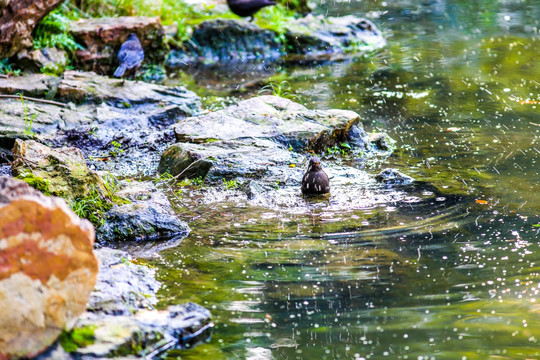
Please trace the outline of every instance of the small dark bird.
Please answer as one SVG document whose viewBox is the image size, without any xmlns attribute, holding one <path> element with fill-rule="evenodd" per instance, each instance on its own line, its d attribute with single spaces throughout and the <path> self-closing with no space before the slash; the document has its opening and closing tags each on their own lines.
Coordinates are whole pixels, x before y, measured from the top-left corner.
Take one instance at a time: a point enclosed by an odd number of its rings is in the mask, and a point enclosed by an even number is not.
<svg viewBox="0 0 540 360">
<path fill-rule="evenodd" d="M 324 171 L 320 163 L 320 159 L 316 157 L 311 157 L 309 163 L 307 171 L 303 176 L 301 190 L 304 195 L 316 195 L 325 194 L 330 192 L 330 187 L 328 175 Z"/>
<path fill-rule="evenodd" d="M 117 56 L 119 65 L 114 74 L 114 77 L 119 78 L 123 76 L 126 71 L 133 73 L 140 67 L 142 62 L 144 58 L 144 52 L 140 42 L 136 34 L 132 32 L 121 46 Z"/>
<path fill-rule="evenodd" d="M 276 5 L 276 0 L 227 0 L 227 3 L 231 11 L 235 14 L 242 17 L 251 17 L 249 21 L 253 21 L 254 17 L 252 16 L 262 8 L 268 6 Z"/>
</svg>

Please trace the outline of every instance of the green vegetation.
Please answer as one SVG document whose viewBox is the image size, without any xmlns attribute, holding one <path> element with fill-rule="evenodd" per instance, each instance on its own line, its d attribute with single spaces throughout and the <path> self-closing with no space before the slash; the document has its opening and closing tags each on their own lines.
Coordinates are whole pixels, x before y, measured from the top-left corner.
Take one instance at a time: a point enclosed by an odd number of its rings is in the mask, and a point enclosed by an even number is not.
<svg viewBox="0 0 540 360">
<path fill-rule="evenodd" d="M 84 49 L 81 45 L 77 43 L 69 32 L 69 24 L 72 20 L 72 18 L 76 18 L 76 13 L 71 13 L 71 18 L 66 15 L 67 11 L 66 5 L 64 5 L 47 15 L 36 27 L 34 38 L 34 49 L 51 48 L 55 48 L 67 51 L 71 53 L 79 49 Z"/>
<path fill-rule="evenodd" d="M 25 128 L 24 133 L 29 136 L 33 137 L 35 135 L 33 131 L 32 130 L 32 124 L 36 117 L 37 117 L 37 113 L 34 113 L 29 119 L 28 108 L 24 101 L 24 96 L 20 93 L 15 94 L 20 96 L 21 103 L 23 107 L 25 124 Z"/>
<path fill-rule="evenodd" d="M 44 179 L 38 176 L 36 176 L 30 172 L 22 172 L 16 177 L 19 179 L 26 182 L 27 184 L 40 191 L 44 194 L 48 196 L 52 195 L 51 194 L 49 187 L 49 181 L 48 179 Z"/>
<path fill-rule="evenodd" d="M 223 188 L 227 190 L 231 190 L 235 189 L 239 187 L 239 185 L 237 181 L 233 179 L 234 180 L 229 180 L 223 179 Z"/>
<path fill-rule="evenodd" d="M 12 65 L 10 64 L 8 59 L 2 59 L 4 60 L 0 60 L 0 74 L 8 76 L 19 76 L 21 72 L 20 68 L 16 70 L 12 68 Z"/>
<path fill-rule="evenodd" d="M 94 343 L 95 339 L 95 334 L 96 326 L 85 326 L 87 327 L 76 328 L 68 332 L 64 330 L 59 337 L 58 341 L 62 347 L 67 353 L 71 353 L 76 351 L 79 347 L 85 347 Z"/>
<path fill-rule="evenodd" d="M 109 151 L 109 155 L 112 157 L 116 157 L 117 156 L 125 150 L 121 149 L 122 145 L 122 144 L 114 140 L 111 143 L 111 145 L 115 148 Z"/>
<path fill-rule="evenodd" d="M 204 180 L 201 175 L 197 177 L 192 179 L 186 178 L 179 182 L 178 185 L 178 186 L 183 187 L 187 186 L 191 186 L 199 188 L 203 186 L 204 182 Z"/>
<path fill-rule="evenodd" d="M 338 145 L 333 145 L 335 146 L 327 148 L 324 155 L 334 155 L 347 156 L 351 153 L 352 149 L 352 147 L 347 142 L 343 142 Z"/>
<path fill-rule="evenodd" d="M 104 177 L 105 194 L 99 192 L 95 187 L 91 188 L 88 195 L 74 199 L 70 204 L 71 209 L 80 217 L 87 219 L 97 227 L 104 225 L 104 215 L 110 210 L 114 204 L 125 204 L 130 202 L 128 200 L 117 195 L 120 188 L 118 181 L 113 175 L 109 174 Z"/>
<path fill-rule="evenodd" d="M 165 78 L 166 74 L 164 67 L 161 65 L 149 64 L 145 64 L 147 65 L 143 65 L 143 71 L 142 75 L 139 76 L 140 79 L 146 82 L 153 82 L 151 81 L 157 82 L 162 80 Z"/>
<path fill-rule="evenodd" d="M 266 93 L 271 93 L 272 95 L 290 99 L 291 100 L 298 100 L 299 96 L 295 94 L 289 82 L 285 81 L 281 81 L 280 83 L 271 83 L 263 87 L 259 90 L 258 95 L 263 95 Z"/>
</svg>

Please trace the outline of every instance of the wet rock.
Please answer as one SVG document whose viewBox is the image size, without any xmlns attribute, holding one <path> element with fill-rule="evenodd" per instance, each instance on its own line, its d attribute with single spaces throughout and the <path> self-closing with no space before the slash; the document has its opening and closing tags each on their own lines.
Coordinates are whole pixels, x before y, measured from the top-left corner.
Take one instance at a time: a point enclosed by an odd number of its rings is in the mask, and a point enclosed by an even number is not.
<svg viewBox="0 0 540 360">
<path fill-rule="evenodd" d="M 158 302 L 155 295 L 161 284 L 155 280 L 155 270 L 133 262 L 131 256 L 125 252 L 106 248 L 95 251 L 101 263 L 97 284 L 91 295 L 87 311 L 77 321 L 67 338 L 75 337 L 77 333 L 91 333 L 92 340 L 85 344 L 80 344 L 68 354 L 57 345 L 52 346 L 47 353 L 39 357 L 39 360 L 107 358 L 138 358 L 144 356 L 165 354 L 169 349 L 183 349 L 194 346 L 197 342 L 207 340 L 213 325 L 210 321 L 210 312 L 201 306 L 191 303 L 171 306 L 165 310 L 159 311 L 154 310 L 154 305 Z"/>
<path fill-rule="evenodd" d="M 64 73 L 63 79 L 58 86 L 58 98 L 79 103 L 87 101 L 97 103 L 105 102 L 119 106 L 128 108 L 133 105 L 140 104 L 172 104 L 176 105 L 187 114 L 191 114 L 199 109 L 200 105 L 198 96 L 183 87 L 179 86 L 174 88 L 141 82 L 119 80 L 97 75 L 91 72 L 83 72 L 69 71 Z"/>
<path fill-rule="evenodd" d="M 38 73 L 45 70 L 47 73 L 60 74 L 63 72 L 68 64 L 68 58 L 65 51 L 53 48 L 44 48 L 37 50 L 23 50 L 17 54 L 17 65 L 26 70 Z"/>
<path fill-rule="evenodd" d="M 360 116 L 352 111 L 342 110 L 309 110 L 303 106 L 287 99 L 275 96 L 261 96 L 242 101 L 231 107 L 199 117 L 186 119 L 175 126 L 176 139 L 180 142 L 205 143 L 211 142 L 217 139 L 224 140 L 238 140 L 248 138 L 268 139 L 282 144 L 295 150 L 306 150 L 310 148 L 316 151 L 320 151 L 340 141 L 347 141 L 352 127 L 362 128 Z"/>
<path fill-rule="evenodd" d="M 328 148 L 343 142 L 350 142 L 353 146 L 361 144 L 357 151 L 370 151 L 372 147 L 368 140 L 369 136 L 363 129 L 359 115 L 352 111 L 340 110 L 310 110 L 301 105 L 286 99 L 274 96 L 262 96 L 246 100 L 222 110 L 202 116 L 186 119 L 175 126 L 175 132 L 178 143 L 170 147 L 162 156 L 158 170 L 161 174 L 167 172 L 174 176 L 193 178 L 198 176 L 206 177 L 211 181 L 239 178 L 258 178 L 262 176 L 270 176 L 277 181 L 287 166 L 299 163 L 303 158 L 298 152 L 308 151 L 323 152 Z"/>
<path fill-rule="evenodd" d="M 337 17 L 329 17 L 309 15 L 299 19 L 288 19 L 283 25 L 284 43 L 278 42 L 279 34 L 271 30 L 263 29 L 253 24 L 244 21 L 220 19 L 204 21 L 194 29 L 192 37 L 183 44 L 182 48 L 171 52 L 167 61 L 168 66 L 184 66 L 192 63 L 241 62 L 248 60 L 265 59 L 277 59 L 286 54 L 288 60 L 339 60 L 351 56 L 352 53 L 376 49 L 385 46 L 386 42 L 380 31 L 371 21 L 353 16 Z"/>
<path fill-rule="evenodd" d="M 119 175 L 149 175 L 155 172 L 155 165 L 159 160 L 160 153 L 174 138 L 173 131 L 168 126 L 187 116 L 192 116 L 200 110 L 200 100 L 195 94 L 182 87 L 168 87 L 139 82 L 134 82 L 112 79 L 91 73 L 67 71 L 62 79 L 38 75 L 26 76 L 18 80 L 0 79 L 0 91 L 11 94 L 31 91 L 33 96 L 53 96 L 56 102 L 73 100 L 78 103 L 89 101 L 83 104 L 65 104 L 59 103 L 49 104 L 37 101 L 10 99 L 0 100 L 0 148 L 11 150 L 16 139 L 35 139 L 55 147 L 74 146 L 82 149 L 89 158 L 90 165 L 98 170 L 106 170 Z"/>
<path fill-rule="evenodd" d="M 272 31 L 263 29 L 254 24 L 239 20 L 227 19 L 215 19 L 202 22 L 194 28 L 192 36 L 189 41 L 184 43 L 183 49 L 172 51 L 167 61 L 168 66 L 181 66 L 189 62 L 203 62 L 207 64 L 219 62 L 229 62 L 251 60 L 262 58 L 278 58 L 283 54 L 280 43 L 276 41 L 276 34 Z"/>
<path fill-rule="evenodd" d="M 76 148 L 70 148 L 52 149 L 33 140 L 24 141 L 17 139 L 13 151 L 14 161 L 12 165 L 13 175 L 25 181 L 44 193 L 48 195 L 54 195 L 62 197 L 70 201 L 88 196 L 93 191 L 103 194 L 107 191 L 104 183 L 97 173 L 89 170 L 81 150 Z"/>
<path fill-rule="evenodd" d="M 408 185 L 416 181 L 411 177 L 402 173 L 397 170 L 393 169 L 386 169 L 374 177 L 379 182 L 383 183 L 387 185 Z"/>
<path fill-rule="evenodd" d="M 89 295 L 95 284 L 98 269 L 97 262 L 93 252 L 94 230 L 88 221 L 79 219 L 61 199 L 45 197 L 24 183 L 8 177 L 0 177 L 0 261 L 2 268 L 0 275 L 0 358 L 35 356 L 56 340 L 63 328 L 71 326 L 76 318 L 84 311 Z"/>
<path fill-rule="evenodd" d="M 14 145 L 16 139 L 28 140 L 37 138 L 43 141 L 51 141 L 56 139 L 59 131 L 75 128 L 79 128 L 92 123 L 95 119 L 89 108 L 80 108 L 75 110 L 65 107 L 25 100 L 23 105 L 20 100 L 14 99 L 2 99 L 0 102 L 0 148 L 4 149 L 10 152 Z"/>
<path fill-rule="evenodd" d="M 172 306 L 165 310 L 159 311 L 141 311 L 133 316 L 105 316 L 87 312 L 78 320 L 77 328 L 95 327 L 94 336 L 94 343 L 77 349 L 72 355 L 76 357 L 106 358 L 130 355 L 143 356 L 152 353 L 156 355 L 165 353 L 172 349 L 185 349 L 191 347 L 198 342 L 207 340 L 213 325 L 210 321 L 210 312 L 204 308 L 194 303 L 188 303 L 180 305 Z"/>
<path fill-rule="evenodd" d="M 90 295 L 87 307 L 88 311 L 112 315 L 128 315 L 140 309 L 153 309 L 157 301 L 156 294 L 160 287 L 160 283 L 155 280 L 155 270 L 151 268 L 133 263 L 129 254 L 125 252 L 108 248 L 102 248 L 95 251 L 96 255 L 100 262 L 99 273 L 95 289 Z"/>
<path fill-rule="evenodd" d="M 168 52 L 168 48 L 164 38 L 164 30 L 158 17 L 120 17 L 116 18 L 83 19 L 70 24 L 70 32 L 78 43 L 86 49 L 76 51 L 76 66 L 81 69 L 96 72 L 100 74 L 111 74 L 118 65 L 116 55 L 121 45 L 127 38 L 130 33 L 136 33 L 145 51 L 145 60 L 149 63 L 159 63 L 164 60 Z"/>
<path fill-rule="evenodd" d="M 32 32 L 39 21 L 63 2 L 63 0 L 15 0 L 7 1 L 3 0 L 0 9 L 0 59 L 9 58 L 21 50 L 32 46 Z"/>
<path fill-rule="evenodd" d="M 309 15 L 293 22 L 288 23 L 286 35 L 287 42 L 291 49 L 289 53 L 293 54 L 308 55 L 312 58 L 323 57 L 329 54 L 338 54 L 345 55 L 346 52 L 381 48 L 385 46 L 386 42 L 378 28 L 369 20 L 356 17 L 351 15 L 342 17 L 329 17 Z"/>
<path fill-rule="evenodd" d="M 60 78 L 51 75 L 39 74 L 33 74 L 21 76 L 4 78 L 0 78 L 0 93 L 4 94 L 13 95 L 20 93 L 26 96 L 45 98 L 57 85 L 60 81 Z"/>
<path fill-rule="evenodd" d="M 270 174 L 276 168 L 300 161 L 301 155 L 290 151 L 284 146 L 269 140 L 259 139 L 244 139 L 242 140 L 231 140 L 215 141 L 208 144 L 178 143 L 174 145 L 163 154 L 158 171 L 167 172 L 174 176 L 183 173 L 179 178 L 193 178 L 199 176 L 213 182 L 219 182 L 223 179 L 229 180 L 237 178 L 259 178 Z M 165 166 L 169 163 L 173 166 Z"/>
<path fill-rule="evenodd" d="M 376 151 L 386 153 L 391 153 L 395 148 L 395 141 L 389 136 L 385 133 L 370 133 L 369 136 L 369 141 L 373 146 Z"/>
<path fill-rule="evenodd" d="M 145 202 L 136 202 L 126 205 L 114 206 L 110 211 L 105 214 L 105 224 L 99 228 L 98 237 L 99 241 L 119 241 L 142 240 L 151 240 L 176 236 L 186 236 L 189 231 L 189 227 L 170 212 L 151 203 Z"/>
</svg>

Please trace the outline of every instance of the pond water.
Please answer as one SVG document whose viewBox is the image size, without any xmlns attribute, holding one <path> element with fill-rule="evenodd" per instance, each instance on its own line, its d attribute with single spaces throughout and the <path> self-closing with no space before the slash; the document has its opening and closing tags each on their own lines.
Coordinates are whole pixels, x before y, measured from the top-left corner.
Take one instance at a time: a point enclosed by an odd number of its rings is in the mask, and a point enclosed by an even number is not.
<svg viewBox="0 0 540 360">
<path fill-rule="evenodd" d="M 287 80 L 308 108 L 348 108 L 361 114 L 367 131 L 387 131 L 398 143 L 399 150 L 384 163 L 362 164 L 366 171 L 374 174 L 390 166 L 438 188 L 418 190 L 425 196 L 420 202 L 389 202 L 363 209 L 334 210 L 321 207 L 302 213 L 237 206 L 224 202 L 198 207 L 199 217 L 190 224 L 193 230 L 189 237 L 149 262 L 159 268 L 161 306 L 191 300 L 211 309 L 216 326 L 210 341 L 191 350 L 171 352 L 168 356 L 188 359 L 540 359 L 540 162 L 540 43 L 539 34 L 540 4 L 536 1 L 442 1 L 347 1 L 327 0 L 320 10 L 333 14 L 368 14 L 387 36 L 388 47 L 352 61 L 306 67 L 280 67 L 273 78 Z"/>
</svg>

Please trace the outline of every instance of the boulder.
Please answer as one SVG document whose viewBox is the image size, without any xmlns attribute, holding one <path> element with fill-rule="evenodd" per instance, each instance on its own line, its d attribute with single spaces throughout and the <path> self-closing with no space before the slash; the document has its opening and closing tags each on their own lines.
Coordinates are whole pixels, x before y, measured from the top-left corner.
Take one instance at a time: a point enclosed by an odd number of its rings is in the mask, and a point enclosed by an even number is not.
<svg viewBox="0 0 540 360">
<path fill-rule="evenodd" d="M 32 32 L 39 21 L 63 2 L 63 0 L 13 0 L 9 1 L 2 1 L 0 8 L 0 58 L 8 58 L 14 55 L 21 50 L 32 46 Z"/>
<path fill-rule="evenodd" d="M 264 58 L 279 58 L 283 53 L 280 43 L 276 40 L 277 34 L 270 30 L 263 29 L 254 24 L 242 20 L 224 19 L 213 19 L 202 22 L 194 28 L 192 36 L 189 41 L 184 42 L 182 49 L 173 50 L 169 56 L 167 62 L 169 66 L 180 66 L 188 62 L 202 62 L 206 64 L 221 62 L 234 62 Z"/>
<path fill-rule="evenodd" d="M 158 17 L 120 17 L 112 18 L 82 19 L 70 25 L 70 32 L 78 43 L 86 49 L 76 51 L 76 64 L 78 68 L 89 71 L 94 71 L 100 74 L 111 74 L 118 65 L 117 58 L 117 52 L 130 33 L 136 33 L 140 40 L 145 52 L 145 63 L 158 63 L 164 60 L 168 52 L 168 48 L 164 36 L 164 30 Z"/>
<path fill-rule="evenodd" d="M 66 51 L 53 48 L 42 48 L 44 49 L 30 50 L 32 51 L 24 50 L 20 51 L 17 55 L 17 64 L 24 69 L 33 72 L 43 72 L 55 74 L 62 74 L 69 62 Z"/>
<path fill-rule="evenodd" d="M 364 131 L 359 114 L 345 110 L 310 110 L 290 100 L 274 96 L 261 96 L 242 101 L 225 109 L 197 117 L 188 118 L 175 125 L 175 134 L 178 142 L 167 149 L 163 154 L 158 167 L 158 172 L 186 178 L 207 177 L 211 181 L 240 178 L 256 178 L 272 174 L 279 177 L 289 165 L 300 163 L 304 157 L 298 153 L 310 151 L 317 153 L 325 152 L 329 148 L 346 142 L 350 144 L 352 150 L 359 153 L 377 150 L 369 140 L 369 135 Z"/>
<path fill-rule="evenodd" d="M 210 143 L 216 140 L 239 140 L 249 138 L 267 139 L 282 144 L 295 150 L 305 150 L 324 151 L 326 147 L 333 145 L 337 142 L 350 140 L 349 135 L 354 127 L 356 132 L 363 131 L 360 117 L 357 113 L 346 110 L 310 110 L 303 106 L 288 99 L 276 96 L 260 96 L 246 100 L 222 110 L 198 117 L 194 117 L 186 119 L 175 126 L 176 139 L 180 142 L 203 143 Z"/>
<path fill-rule="evenodd" d="M 342 17 L 329 17 L 309 15 L 305 17 L 288 23 L 285 35 L 290 49 L 289 53 L 307 56 L 312 58 L 325 57 L 329 55 L 336 54 L 343 56 L 348 52 L 372 50 L 385 46 L 386 42 L 382 35 L 381 31 L 369 20 L 350 15 Z"/>
<path fill-rule="evenodd" d="M 98 270 L 97 260 L 93 252 L 94 230 L 88 221 L 79 219 L 61 199 L 45 197 L 24 183 L 8 177 L 0 177 L 0 262 L 1 266 L 0 271 L 0 358 L 23 357 L 31 357 L 38 354 L 55 341 L 64 328 L 71 327 L 76 319 L 84 310 L 91 291 L 94 287 Z"/>
<path fill-rule="evenodd" d="M 122 205 L 117 205 L 105 214 L 105 224 L 99 228 L 99 237 L 100 241 L 118 241 L 153 240 L 163 238 L 170 238 L 174 236 L 185 237 L 189 232 L 189 227 L 169 211 L 150 202 L 138 201 L 130 204 Z"/>
<path fill-rule="evenodd" d="M 89 170 L 81 150 L 76 148 L 70 148 L 52 149 L 33 140 L 16 140 L 13 153 L 15 159 L 12 165 L 13 175 L 25 181 L 39 190 L 46 194 L 59 196 L 69 201 L 89 196 L 93 191 L 103 195 L 107 192 L 105 183 L 97 173 Z"/>
<path fill-rule="evenodd" d="M 181 48 L 171 51 L 167 60 L 169 66 L 184 66 L 196 63 L 212 64 L 217 63 L 243 62 L 247 60 L 275 60 L 287 54 L 287 60 L 295 61 L 302 60 L 341 60 L 359 52 L 370 51 L 385 46 L 386 42 L 380 30 L 369 20 L 353 16 L 337 17 L 329 17 L 309 15 L 303 18 L 297 19 L 291 18 L 284 21 L 279 33 L 269 29 L 264 29 L 247 21 L 227 19 L 214 19 L 205 21 L 196 26 L 190 39 L 182 44 Z"/>
</svg>

